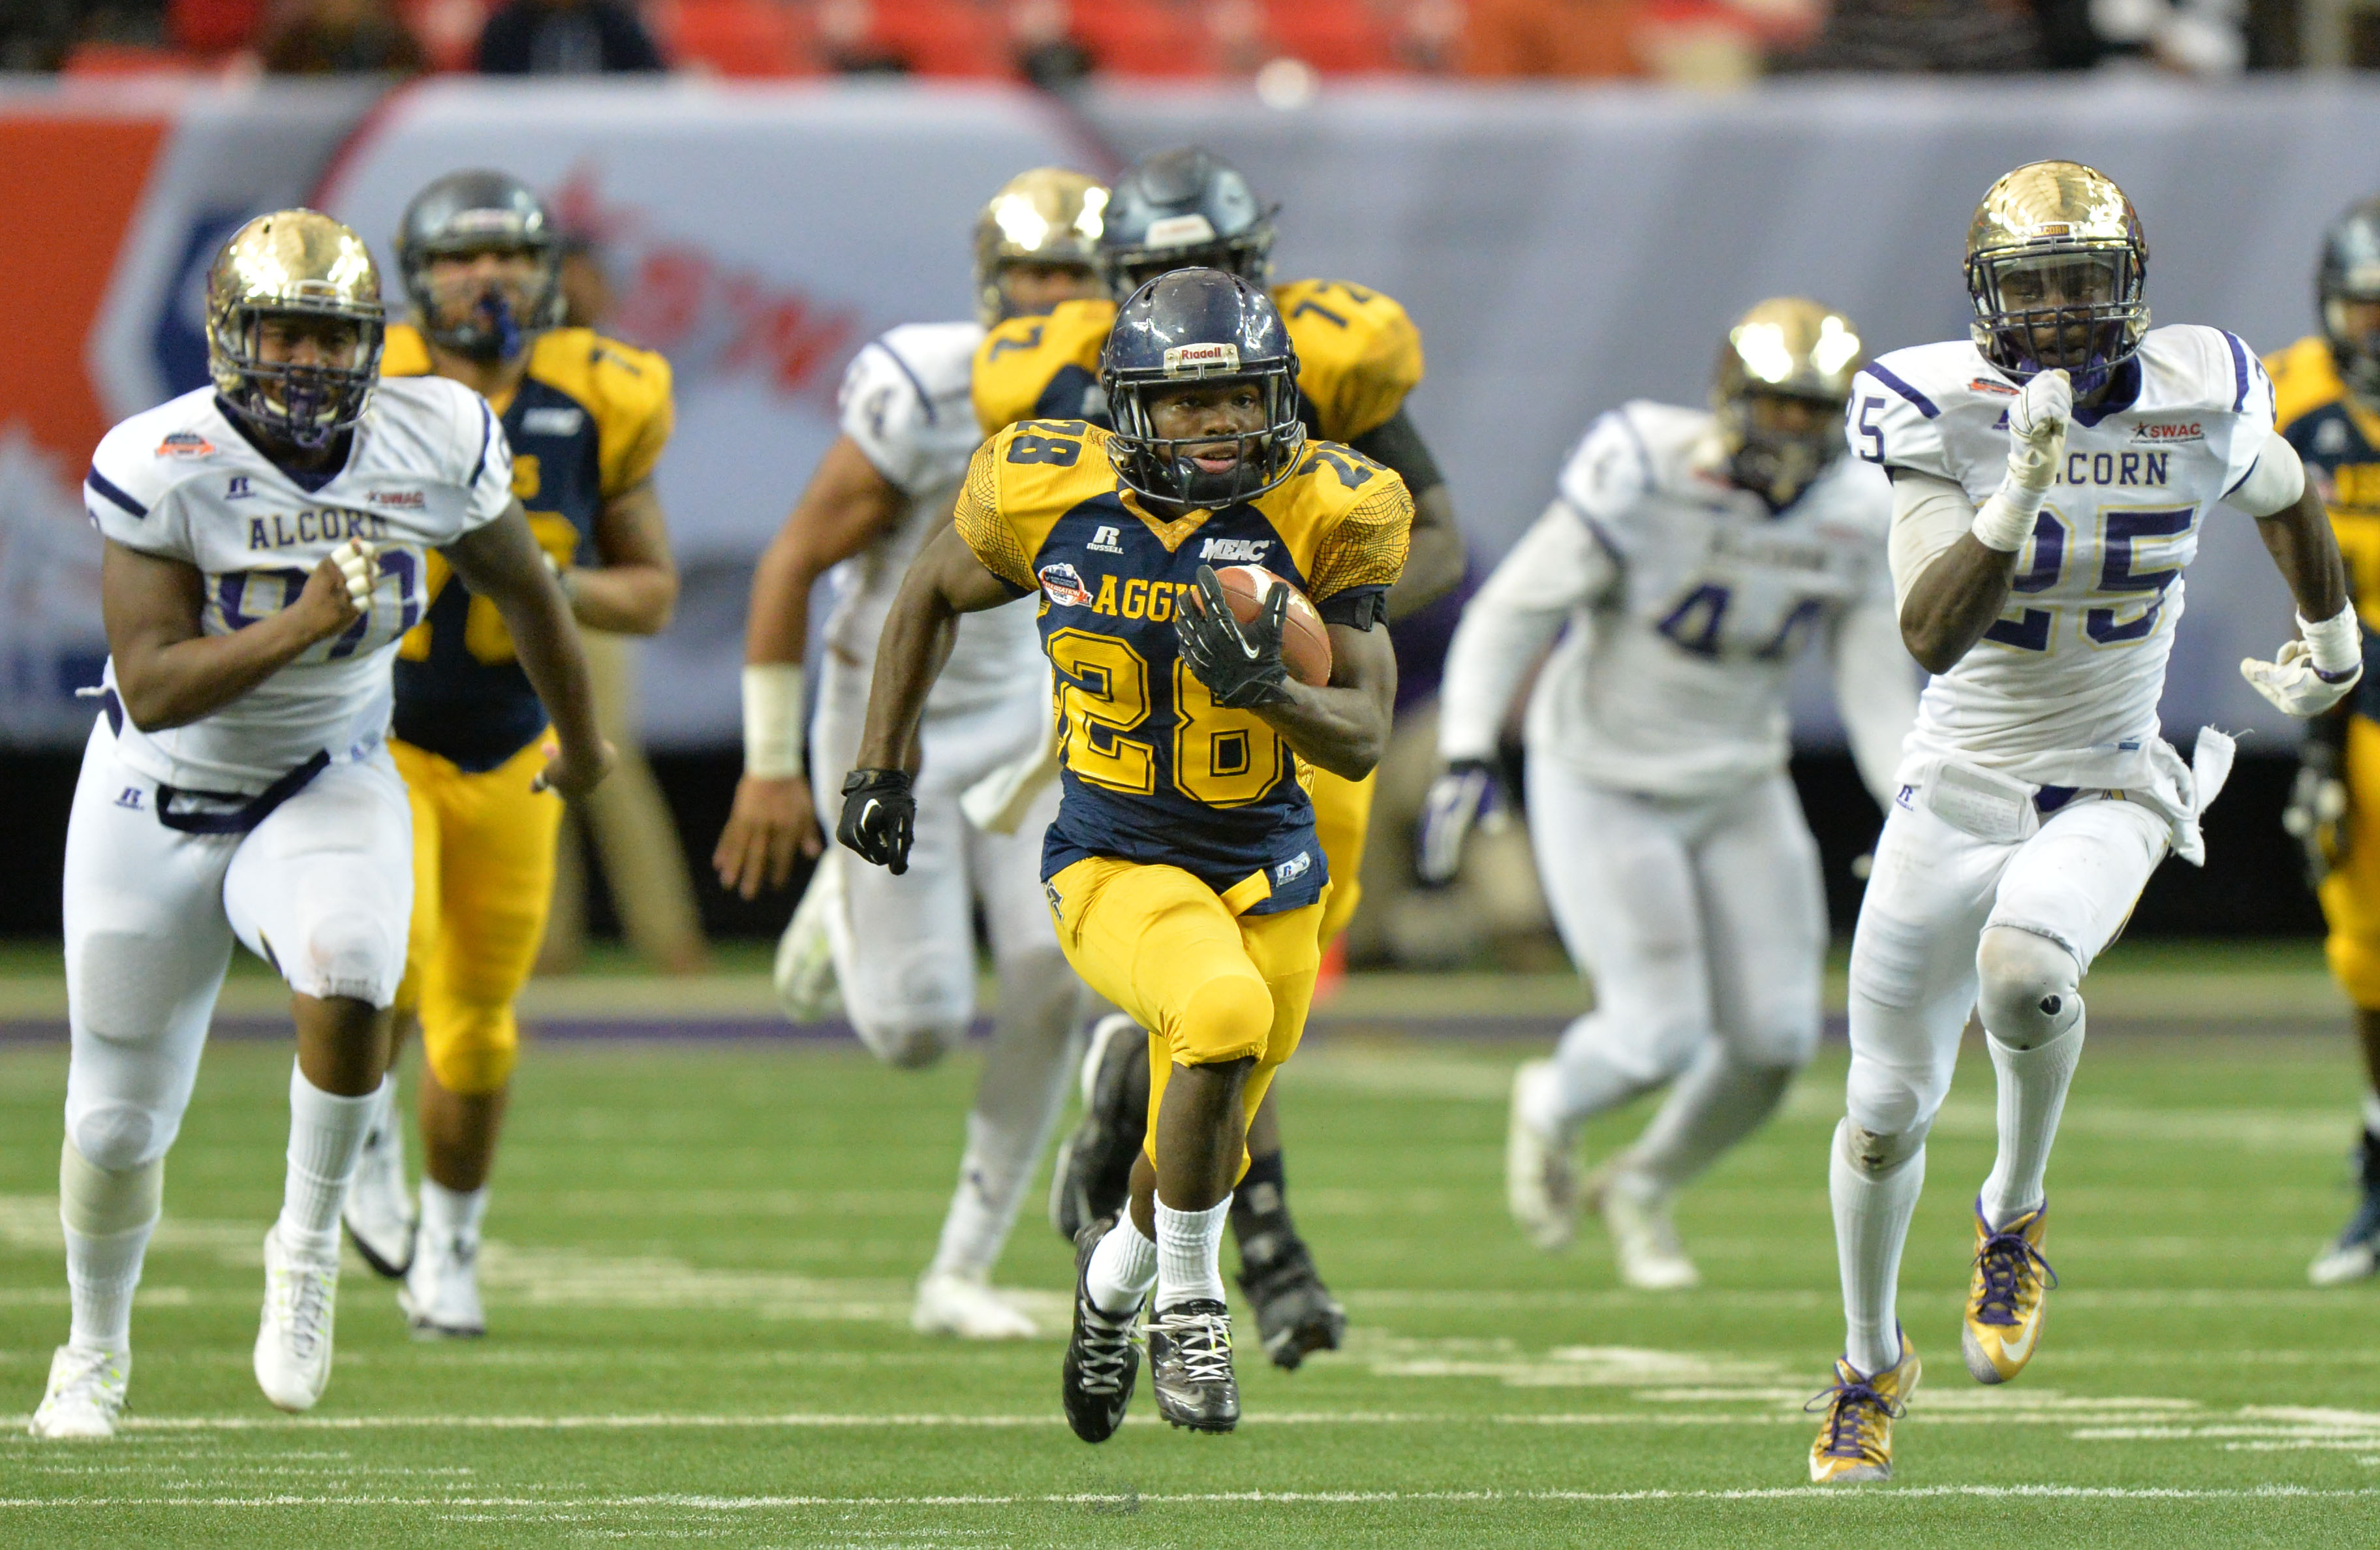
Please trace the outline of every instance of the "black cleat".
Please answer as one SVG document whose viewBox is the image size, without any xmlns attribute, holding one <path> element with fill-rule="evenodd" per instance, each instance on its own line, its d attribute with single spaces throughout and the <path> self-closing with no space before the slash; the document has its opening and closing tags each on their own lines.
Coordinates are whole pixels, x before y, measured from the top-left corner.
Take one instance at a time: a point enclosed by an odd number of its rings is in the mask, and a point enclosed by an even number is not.
<svg viewBox="0 0 2380 1550">
<path fill-rule="evenodd" d="M 1084 1114 L 1075 1131 L 1061 1144 L 1054 1162 L 1050 1204 L 1050 1220 L 1061 1235 L 1075 1241 L 1087 1224 L 1120 1215 L 1129 1195 L 1131 1173 L 1145 1139 L 1148 1100 L 1147 1035 L 1127 1015 L 1115 1013 L 1101 1019 L 1093 1030 L 1082 1070 Z"/>
<path fill-rule="evenodd" d="M 1304 1241 L 1293 1238 L 1285 1248 L 1260 1266 L 1248 1265 L 1246 1258 L 1237 1282 L 1256 1311 L 1260 1342 L 1270 1362 L 1286 1372 L 1295 1370 L 1311 1351 L 1338 1350 L 1342 1343 L 1346 1322 L 1345 1310 L 1322 1281 Z"/>
<path fill-rule="evenodd" d="M 1224 1303 L 1207 1299 L 1181 1302 L 1159 1314 L 1150 1324 L 1148 1338 L 1153 1387 L 1160 1414 L 1172 1425 L 1207 1433 L 1226 1433 L 1234 1429 L 1240 1417 L 1240 1402 L 1232 1366 L 1230 1314 Z"/>
<path fill-rule="evenodd" d="M 1091 1303 L 1087 1284 L 1087 1270 L 1095 1247 L 1112 1225 L 1111 1218 L 1087 1223 L 1076 1236 L 1076 1294 L 1071 1336 L 1062 1370 L 1062 1394 L 1068 1423 L 1077 1436 L 1092 1445 L 1107 1440 L 1121 1426 L 1136 1378 L 1140 1355 L 1133 1338 L 1138 1306 L 1120 1316 L 1109 1315 Z"/>
</svg>

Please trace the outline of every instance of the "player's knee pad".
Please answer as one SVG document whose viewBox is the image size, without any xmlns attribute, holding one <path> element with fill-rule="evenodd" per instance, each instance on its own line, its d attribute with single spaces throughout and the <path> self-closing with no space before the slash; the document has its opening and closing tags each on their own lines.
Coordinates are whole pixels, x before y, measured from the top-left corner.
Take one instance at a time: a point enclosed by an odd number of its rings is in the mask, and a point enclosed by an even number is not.
<svg viewBox="0 0 2380 1550">
<path fill-rule="evenodd" d="M 1854 1050 L 1846 1088 L 1847 1112 L 1852 1125 L 1877 1135 L 1923 1134 L 1932 1121 L 1949 1088 L 1949 1066 L 1910 1067 L 1876 1060 Z"/>
<path fill-rule="evenodd" d="M 1841 1156 L 1853 1169 L 1870 1178 L 1880 1179 L 1897 1172 L 1922 1150 L 1930 1128 L 1930 1119 L 1907 1130 L 1881 1133 L 1864 1127 L 1849 1117 L 1837 1127 L 1837 1146 Z"/>
<path fill-rule="evenodd" d="M 2032 1049 L 2058 1038 L 2072 1027 L 2083 1011 L 2079 991 L 2082 968 L 2068 949 L 2044 936 L 2020 927 L 1991 926 L 1982 934 L 1977 953 L 1980 1009 L 1985 1029 L 2003 1045 L 2017 1049 Z"/>
<path fill-rule="evenodd" d="M 125 1169 L 102 1168 L 84 1156 L 70 1137 L 62 1147 L 60 1166 L 61 1220 L 69 1230 L 90 1237 L 110 1236 L 146 1227 L 157 1219 L 161 1210 L 164 1161 L 161 1156 Z"/>
<path fill-rule="evenodd" d="M 389 1003 L 403 975 L 406 917 L 395 909 L 379 910 L 358 900 L 329 908 L 305 925 L 299 942 L 273 942 L 277 968 L 298 993 L 319 997 L 347 997 L 382 1006 Z"/>
<path fill-rule="evenodd" d="M 421 1021 L 424 1059 L 443 1090 L 458 1096 L 480 1096 L 498 1092 L 505 1085 L 516 1064 L 518 1049 L 517 1020 L 509 1006 L 464 1006 L 425 1010 Z"/>
<path fill-rule="evenodd" d="M 864 1046 L 880 1060 L 898 1069 L 919 1069 L 935 1064 L 963 1040 L 966 1031 L 963 1024 L 946 1021 L 914 1022 L 854 1014 L 854 1028 Z"/>
<path fill-rule="evenodd" d="M 1244 1059 L 1262 1059 L 1269 1048 L 1274 1011 L 1270 993 L 1260 979 L 1237 974 L 1214 976 L 1192 990 L 1167 1040 L 1174 1061 L 1185 1065 L 1216 1064 Z"/>
<path fill-rule="evenodd" d="M 80 1106 L 70 1103 L 67 1119 L 67 1144 L 92 1166 L 110 1172 L 131 1171 L 164 1155 L 178 1129 L 178 1115 L 169 1115 L 150 1105 L 126 1101 L 103 1101 Z"/>
<path fill-rule="evenodd" d="M 1819 1020 L 1806 1009 L 1790 1011 L 1779 1009 L 1769 1014 L 1749 1017 L 1743 1026 L 1722 1030 L 1730 1057 L 1741 1066 L 1782 1070 L 1788 1075 L 1807 1063 L 1815 1051 L 1820 1033 Z"/>
</svg>

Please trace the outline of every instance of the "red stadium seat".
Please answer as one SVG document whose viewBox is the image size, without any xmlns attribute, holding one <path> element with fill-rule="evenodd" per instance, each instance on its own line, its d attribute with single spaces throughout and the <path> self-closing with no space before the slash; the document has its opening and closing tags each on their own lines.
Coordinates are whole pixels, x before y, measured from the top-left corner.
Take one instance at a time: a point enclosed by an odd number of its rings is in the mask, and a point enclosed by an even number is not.
<svg viewBox="0 0 2380 1550">
<path fill-rule="evenodd" d="M 194 54 L 223 55 L 253 43 L 261 31 L 265 11 L 264 0 L 167 0 L 165 10 L 165 31 L 174 47 Z"/>
<path fill-rule="evenodd" d="M 1266 30 L 1275 52 L 1296 58 L 1326 74 L 1381 74 L 1403 68 L 1395 50 L 1395 29 L 1390 19 L 1362 0 L 1269 0 Z"/>
<path fill-rule="evenodd" d="M 873 0 L 872 42 L 889 55 L 902 59 L 913 74 L 945 77 L 1007 77 L 1016 72 L 1004 6 L 994 0 Z"/>
<path fill-rule="evenodd" d="M 1214 43 L 1197 5 L 1185 0 L 1076 0 L 1072 8 L 1072 30 L 1102 73 L 1154 77 L 1206 76 L 1219 68 Z"/>
<path fill-rule="evenodd" d="M 769 78 L 806 74 L 815 71 L 800 15 L 783 0 L 669 0 L 648 12 L 666 57 L 676 67 L 704 69 L 723 77 Z"/>
<path fill-rule="evenodd" d="M 101 42 L 88 42 L 77 44 L 61 62 L 60 75 L 84 78 L 197 74 L 212 70 L 212 62 L 179 51 L 149 46 Z"/>
</svg>

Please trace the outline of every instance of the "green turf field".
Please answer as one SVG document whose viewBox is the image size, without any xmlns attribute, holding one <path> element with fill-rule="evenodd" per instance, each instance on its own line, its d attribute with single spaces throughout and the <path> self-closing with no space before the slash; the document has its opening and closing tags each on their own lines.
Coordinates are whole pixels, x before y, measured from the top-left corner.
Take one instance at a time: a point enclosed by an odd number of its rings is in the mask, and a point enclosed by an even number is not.
<svg viewBox="0 0 2380 1550">
<path fill-rule="evenodd" d="M 710 1544 L 2368 1544 L 2380 1536 L 2380 1292 L 2308 1290 L 2303 1263 L 2344 1216 L 2352 1073 L 2345 1038 L 2244 1034 L 2156 1037 L 2095 1029 L 2054 1170 L 2049 1255 L 2064 1277 L 2033 1370 L 2005 1390 L 1973 1386 L 1956 1350 L 1970 1195 L 1989 1163 L 1989 1068 L 1973 1052 L 1938 1128 L 1905 1280 L 1904 1318 L 1930 1373 L 1900 1435 L 1899 1483 L 1822 1495 L 1803 1483 L 1812 1423 L 1801 1413 L 1839 1339 L 1823 1151 L 1840 1091 L 1840 1046 L 1810 1073 L 1785 1120 L 1723 1166 L 1681 1212 L 1709 1287 L 1675 1297 L 1617 1292 L 1599 1241 L 1553 1258 L 1522 1245 L 1500 1206 L 1500 1152 L 1512 1045 L 1320 1035 L 1284 1079 L 1295 1205 L 1355 1324 L 1350 1350 L 1287 1377 L 1243 1357 L 1247 1423 L 1230 1438 L 1173 1434 L 1150 1419 L 1146 1390 L 1122 1435 L 1093 1450 L 1059 1419 L 1056 1341 L 990 1349 L 917 1338 L 905 1326 L 907 1281 L 927 1257 L 945 1197 L 973 1062 L 911 1075 L 832 1047 L 547 1045 L 526 1060 L 484 1260 L 492 1335 L 471 1346 L 410 1343 L 386 1289 L 349 1259 L 333 1387 L 318 1413 L 294 1420 L 268 1409 L 249 1377 L 261 1234 L 279 1201 L 287 1052 L 265 1041 L 218 1044 L 168 1172 L 167 1208 L 137 1313 L 131 1428 L 113 1445 L 34 1445 L 20 1435 L 66 1318 L 53 1191 L 64 1049 L 0 1046 L 0 1543 L 41 1545 Z M 1057 1319 L 1069 1259 L 1033 1211 L 1002 1276 Z M 1635 1115 L 1589 1137 L 1608 1147 Z"/>
</svg>

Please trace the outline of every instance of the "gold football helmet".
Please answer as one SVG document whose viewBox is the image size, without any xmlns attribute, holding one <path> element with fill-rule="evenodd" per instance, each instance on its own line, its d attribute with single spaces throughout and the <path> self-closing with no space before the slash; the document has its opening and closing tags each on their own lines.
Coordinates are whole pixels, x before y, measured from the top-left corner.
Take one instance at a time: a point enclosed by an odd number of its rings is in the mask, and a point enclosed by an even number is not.
<svg viewBox="0 0 2380 1550">
<path fill-rule="evenodd" d="M 1964 272 L 1977 320 L 1972 326 L 1975 345 L 1997 368 L 2020 381 L 2044 369 L 2069 369 L 2079 392 L 2096 387 L 2137 350 L 2151 321 L 2143 292 L 2148 249 L 2141 222 L 2129 199 L 2110 178 L 2073 161 L 2045 161 L 2016 168 L 1994 183 L 1975 211 L 1967 241 Z"/>
<path fill-rule="evenodd" d="M 1736 484 L 1761 494 L 1778 511 L 1791 503 L 1846 449 L 1840 421 L 1850 396 L 1852 381 L 1867 358 L 1863 343 L 1848 317 L 1818 302 L 1803 297 L 1778 297 L 1758 302 L 1732 326 L 1718 356 L 1711 397 L 1730 477 Z"/>
<path fill-rule="evenodd" d="M 210 269 L 206 297 L 206 328 L 211 376 L 223 401 L 268 434 L 309 448 L 319 446 L 359 418 L 377 375 L 385 329 L 378 272 L 367 246 L 351 229 L 323 214 L 300 207 L 251 219 L 229 238 Z M 262 324 L 273 319 L 315 320 L 314 359 L 264 358 Z"/>
<path fill-rule="evenodd" d="M 974 236 L 974 272 L 978 319 L 987 328 L 1012 314 L 1001 276 L 1007 264 L 1022 261 L 1077 265 L 1095 271 L 1109 189 L 1089 176 L 1066 169 L 1042 166 L 1019 175 L 1003 186 L 984 207 L 977 221 Z"/>
</svg>

